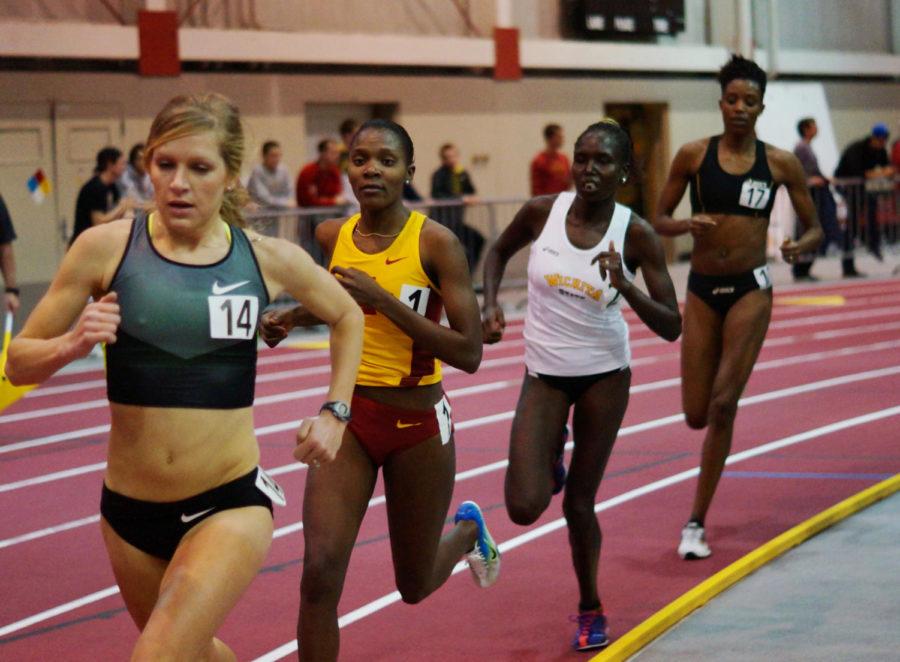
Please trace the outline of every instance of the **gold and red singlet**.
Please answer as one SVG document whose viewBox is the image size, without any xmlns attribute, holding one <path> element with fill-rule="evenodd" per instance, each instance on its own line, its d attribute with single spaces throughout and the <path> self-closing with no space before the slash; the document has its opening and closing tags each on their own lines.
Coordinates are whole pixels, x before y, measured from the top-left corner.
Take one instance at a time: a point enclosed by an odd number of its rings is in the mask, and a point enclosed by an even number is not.
<svg viewBox="0 0 900 662">
<path fill-rule="evenodd" d="M 329 267 L 338 266 L 357 269 L 366 273 L 393 296 L 428 319 L 440 324 L 442 309 L 442 299 L 437 287 L 426 274 L 421 263 L 419 246 L 422 227 L 427 219 L 422 213 L 412 212 L 401 232 L 386 250 L 376 253 L 364 253 L 353 243 L 354 230 L 360 219 L 359 214 L 350 217 L 341 227 Z M 441 365 L 432 353 L 416 345 L 412 339 L 384 315 L 364 306 L 365 324 L 362 359 L 356 384 L 363 386 L 423 386 L 441 382 Z"/>
</svg>

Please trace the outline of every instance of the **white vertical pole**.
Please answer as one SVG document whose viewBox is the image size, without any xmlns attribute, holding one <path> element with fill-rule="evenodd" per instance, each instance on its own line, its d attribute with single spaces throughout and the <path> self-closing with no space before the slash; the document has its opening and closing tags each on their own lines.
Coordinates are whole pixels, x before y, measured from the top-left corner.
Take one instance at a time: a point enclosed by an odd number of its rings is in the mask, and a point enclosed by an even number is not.
<svg viewBox="0 0 900 662">
<path fill-rule="evenodd" d="M 513 27 L 513 5 L 512 0 L 496 0 L 496 27 L 503 28 L 508 28 Z"/>
<path fill-rule="evenodd" d="M 145 9 L 149 11 L 164 11 L 168 9 L 166 0 L 145 0 Z"/>
<path fill-rule="evenodd" d="M 752 11 L 751 0 L 736 0 L 737 28 L 737 52 L 741 55 L 747 58 L 753 58 L 753 34 Z"/>
<path fill-rule="evenodd" d="M 780 47 L 779 41 L 778 0 L 768 0 L 768 72 L 768 76 L 771 80 L 777 78 L 779 71 L 779 64 L 778 59 Z"/>
</svg>

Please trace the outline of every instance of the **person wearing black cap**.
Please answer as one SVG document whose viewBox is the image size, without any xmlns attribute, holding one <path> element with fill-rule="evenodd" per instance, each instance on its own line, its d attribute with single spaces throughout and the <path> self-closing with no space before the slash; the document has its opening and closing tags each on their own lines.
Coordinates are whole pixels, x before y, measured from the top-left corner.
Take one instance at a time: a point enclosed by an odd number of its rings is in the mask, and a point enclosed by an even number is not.
<svg viewBox="0 0 900 662">
<path fill-rule="evenodd" d="M 842 154 L 835 172 L 836 178 L 861 178 L 865 180 L 863 188 L 865 192 L 864 199 L 859 188 L 839 185 L 838 189 L 847 201 L 848 215 L 845 236 L 842 268 L 844 277 L 858 277 L 864 275 L 856 270 L 853 256 L 854 240 L 859 230 L 859 211 L 864 210 L 866 217 L 866 241 L 869 250 L 879 261 L 883 260 L 881 249 L 881 239 L 877 221 L 877 210 L 879 198 L 882 193 L 879 189 L 877 180 L 883 180 L 892 176 L 895 172 L 890 165 L 886 148 L 890 131 L 884 123 L 877 123 L 872 128 L 870 135 L 849 145 Z"/>
<path fill-rule="evenodd" d="M 114 147 L 105 147 L 97 153 L 94 176 L 83 185 L 79 192 L 76 203 L 74 226 L 70 246 L 81 233 L 88 228 L 121 218 L 134 208 L 135 202 L 128 196 L 122 197 L 116 183 L 125 171 L 127 162 L 122 152 Z"/>
</svg>

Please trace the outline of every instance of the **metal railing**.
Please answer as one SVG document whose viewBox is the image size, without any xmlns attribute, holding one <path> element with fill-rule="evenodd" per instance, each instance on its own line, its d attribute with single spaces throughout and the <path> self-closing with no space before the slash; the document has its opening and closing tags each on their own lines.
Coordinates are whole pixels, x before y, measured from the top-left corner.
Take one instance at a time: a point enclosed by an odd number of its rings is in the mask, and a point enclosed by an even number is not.
<svg viewBox="0 0 900 662">
<path fill-rule="evenodd" d="M 474 283 L 478 289 L 481 285 L 481 267 L 486 250 L 496 239 L 527 199 L 518 197 L 492 197 L 465 203 L 457 200 L 431 200 L 409 201 L 405 204 L 411 209 L 420 211 L 451 229 L 460 240 L 469 259 Z M 357 208 L 350 206 L 293 208 L 274 211 L 262 209 L 244 213 L 248 222 L 256 231 L 269 236 L 277 236 L 300 244 L 320 264 L 324 264 L 324 257 L 314 239 L 315 228 L 319 223 L 332 218 L 342 218 L 357 212 Z M 504 286 L 519 286 L 525 283 L 527 260 L 527 251 L 522 251 L 509 262 L 504 278 Z"/>
<path fill-rule="evenodd" d="M 900 177 L 874 180 L 850 179 L 833 180 L 829 185 L 810 189 L 826 236 L 819 254 L 839 254 L 846 258 L 866 250 L 880 259 L 900 253 Z M 480 288 L 482 279 L 481 268 L 485 251 L 496 239 L 528 198 L 518 197 L 484 197 L 467 203 L 456 200 L 427 200 L 406 202 L 408 207 L 422 212 L 451 229 L 460 239 L 469 257 L 475 285 Z M 314 239 L 315 226 L 327 219 L 347 216 L 357 211 L 352 206 L 335 207 L 294 208 L 275 211 L 258 210 L 244 214 L 251 226 L 263 234 L 282 237 L 300 244 L 322 265 L 324 258 Z M 503 281 L 505 287 L 521 287 L 526 280 L 528 251 L 522 250 L 509 261 Z"/>
</svg>

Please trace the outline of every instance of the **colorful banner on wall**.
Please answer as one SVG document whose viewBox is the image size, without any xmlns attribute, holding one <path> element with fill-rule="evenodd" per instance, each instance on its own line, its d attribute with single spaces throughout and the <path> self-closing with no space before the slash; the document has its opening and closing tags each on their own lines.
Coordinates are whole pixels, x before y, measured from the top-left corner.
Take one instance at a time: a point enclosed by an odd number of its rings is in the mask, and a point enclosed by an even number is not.
<svg viewBox="0 0 900 662">
<path fill-rule="evenodd" d="M 49 180 L 44 173 L 42 169 L 38 168 L 35 173 L 28 179 L 27 184 L 31 197 L 37 204 L 41 204 L 45 198 L 51 192 L 51 186 Z"/>
</svg>

